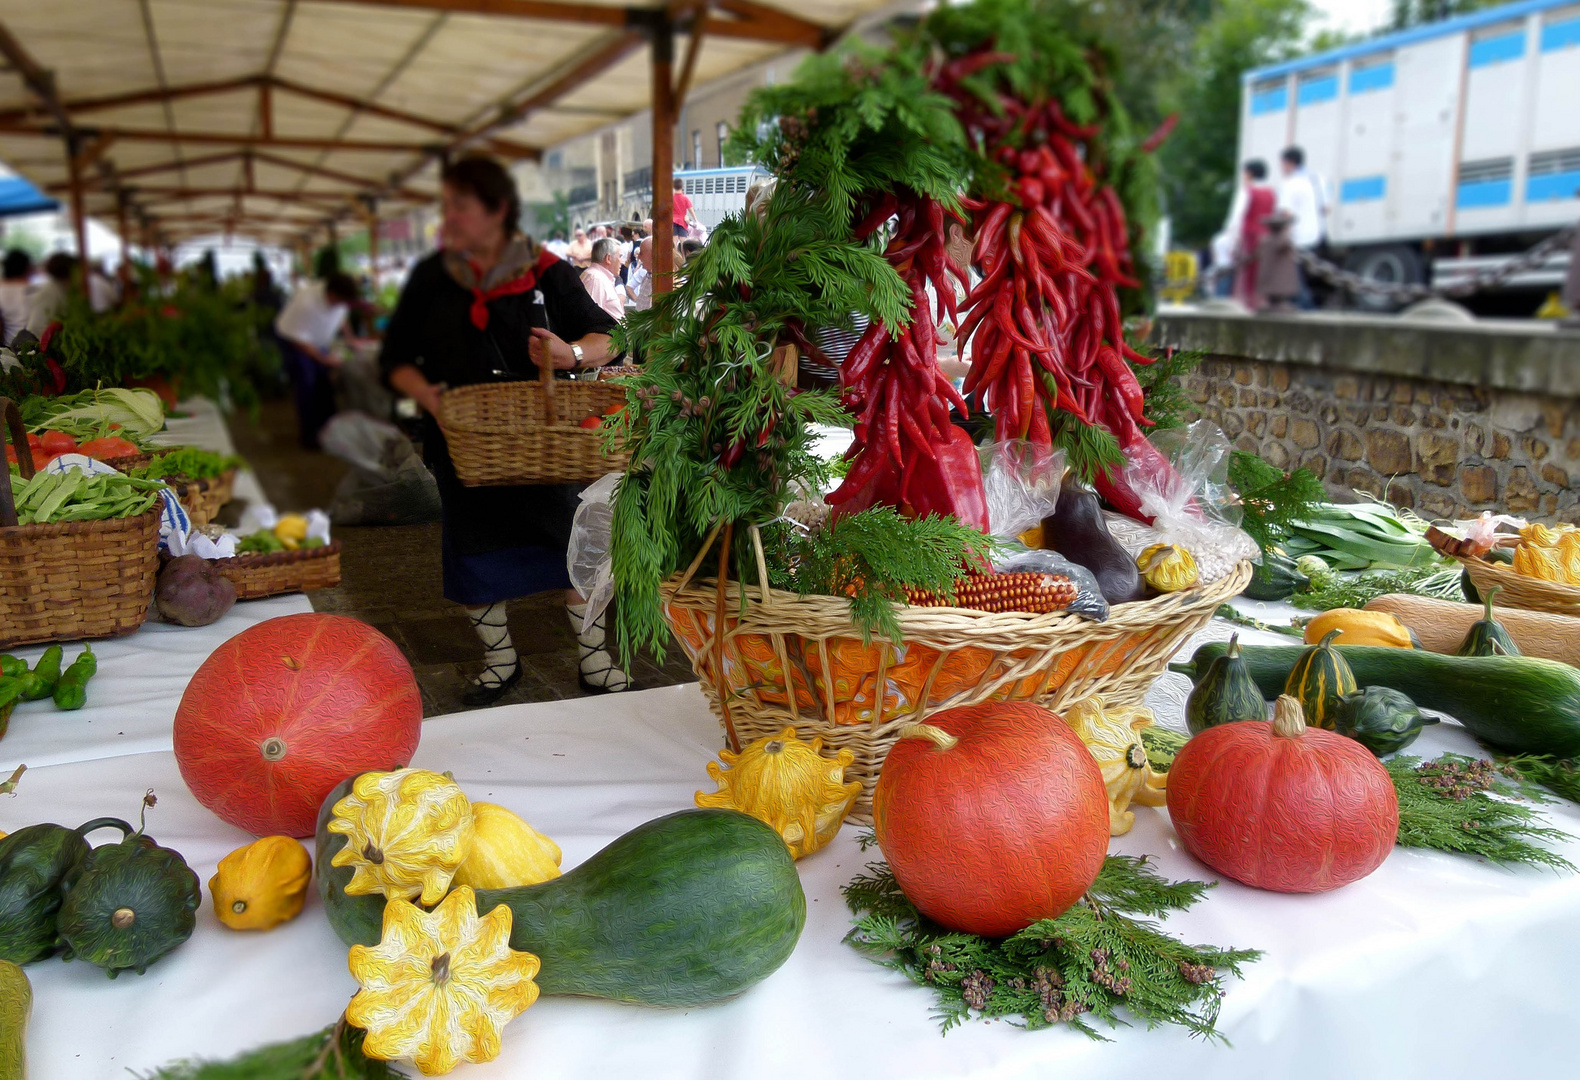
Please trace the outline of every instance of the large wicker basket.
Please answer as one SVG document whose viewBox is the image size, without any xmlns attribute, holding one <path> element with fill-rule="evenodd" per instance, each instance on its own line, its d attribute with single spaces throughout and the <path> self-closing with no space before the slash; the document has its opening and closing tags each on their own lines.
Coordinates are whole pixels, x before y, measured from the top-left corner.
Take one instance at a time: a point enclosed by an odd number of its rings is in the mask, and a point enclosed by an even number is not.
<svg viewBox="0 0 1580 1080">
<path fill-rule="evenodd" d="M 170 477 L 166 480 L 177 493 L 178 500 L 187 511 L 193 525 L 200 526 L 208 525 L 216 519 L 220 510 L 231 501 L 235 469 L 231 468 L 218 477 L 195 479 L 179 476 Z"/>
<path fill-rule="evenodd" d="M 1479 593 L 1484 597 L 1494 587 L 1502 588 L 1496 597 L 1499 605 L 1580 617 L 1580 587 L 1546 581 L 1516 572 L 1507 564 L 1459 555 L 1456 559 L 1462 564 Z"/>
<path fill-rule="evenodd" d="M 0 649 L 32 643 L 108 637 L 135 631 L 147 618 L 158 567 L 159 503 L 139 516 L 98 521 L 20 526 L 17 522 L 9 469 L 0 470 Z M 16 406 L 0 397 L 0 414 L 18 449 L 21 476 L 29 479 L 35 472 Z"/>
<path fill-rule="evenodd" d="M 877 638 L 865 645 L 851 623 L 848 601 L 836 597 L 806 596 L 765 588 L 730 585 L 723 599 L 724 641 L 714 636 L 720 599 L 716 580 L 687 581 L 695 568 L 664 583 L 666 616 L 732 746 L 740 746 L 793 725 L 802 737 L 821 736 L 828 750 L 851 749 L 856 759 L 845 775 L 863 783 L 851 819 L 870 824 L 871 794 L 886 754 L 904 726 L 949 708 L 989 701 L 1033 701 L 1057 711 L 1097 693 L 1119 703 L 1138 704 L 1178 649 L 1211 620 L 1219 605 L 1244 589 L 1253 570 L 1247 561 L 1213 585 L 1113 607 L 1106 622 L 1096 623 L 1072 614 L 985 613 L 961 609 L 906 607 L 898 612 L 904 640 L 896 644 Z"/>
<path fill-rule="evenodd" d="M 477 384 L 449 390 L 442 395 L 438 420 L 458 477 L 465 486 L 484 486 L 592 482 L 613 471 L 624 471 L 629 461 L 627 454 L 604 454 L 604 433 L 597 427 L 581 427 L 584 418 L 603 415 L 607 407 L 625 404 L 625 389 L 604 382 L 556 380 L 548 363 L 542 363 L 539 380 Z"/>
</svg>

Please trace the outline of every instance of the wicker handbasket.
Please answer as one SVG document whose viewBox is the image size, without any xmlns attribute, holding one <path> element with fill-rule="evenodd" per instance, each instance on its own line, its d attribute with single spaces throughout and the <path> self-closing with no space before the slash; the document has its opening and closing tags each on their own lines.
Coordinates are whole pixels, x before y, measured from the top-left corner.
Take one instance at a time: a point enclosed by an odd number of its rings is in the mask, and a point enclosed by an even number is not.
<svg viewBox="0 0 1580 1080">
<path fill-rule="evenodd" d="M 257 599 L 271 596 L 336 587 L 341 581 L 340 557 L 342 545 L 337 539 L 321 547 L 266 554 L 242 555 L 214 561 L 216 568 L 235 588 L 239 600 Z"/>
<path fill-rule="evenodd" d="M 896 644 L 877 638 L 865 645 L 851 623 L 848 600 L 753 587 L 730 586 L 723 602 L 725 635 L 721 644 L 714 631 L 720 598 L 716 580 L 688 581 L 696 566 L 662 586 L 667 618 L 734 748 L 794 725 L 801 737 L 821 736 L 828 751 L 851 750 L 856 759 L 844 775 L 863 784 L 851 820 L 870 824 L 872 790 L 884 760 L 903 727 L 946 709 L 988 701 L 1034 701 L 1056 711 L 1098 693 L 1117 703 L 1138 704 L 1178 649 L 1211 620 L 1219 605 L 1245 588 L 1253 569 L 1244 561 L 1226 577 L 1209 586 L 1113 607 L 1106 622 L 1096 623 L 1072 614 L 985 613 L 961 609 L 904 607 L 897 612 L 904 639 Z M 759 580 L 767 580 L 759 548 Z"/>
<path fill-rule="evenodd" d="M 477 384 L 449 390 L 442 394 L 438 418 L 456 473 L 464 486 L 486 486 L 567 483 L 589 483 L 612 471 L 623 471 L 630 461 L 627 454 L 605 454 L 603 431 L 579 426 L 588 416 L 601 416 L 608 407 L 626 403 L 625 389 L 604 382 L 556 380 L 547 362 L 540 364 L 540 380 Z"/>
<path fill-rule="evenodd" d="M 203 526 L 213 522 L 222 508 L 232 500 L 232 488 L 235 470 L 231 468 L 217 478 L 192 479 L 184 477 L 171 477 L 166 479 L 176 491 L 179 502 L 186 509 L 193 526 Z"/>
<path fill-rule="evenodd" d="M 1496 597 L 1499 605 L 1580 617 L 1580 587 L 1546 581 L 1516 572 L 1509 565 L 1472 557 L 1458 556 L 1458 560 L 1464 567 L 1479 593 L 1484 597 L 1494 587 L 1502 588 Z"/>
<path fill-rule="evenodd" d="M 159 504 L 137 517 L 97 521 L 18 526 L 9 469 L 0 470 L 0 648 L 43 642 L 109 637 L 136 630 L 146 619 L 155 584 L 160 516 Z M 29 479 L 35 472 L 16 406 L 0 397 L 0 411 L 18 449 L 20 475 Z"/>
</svg>

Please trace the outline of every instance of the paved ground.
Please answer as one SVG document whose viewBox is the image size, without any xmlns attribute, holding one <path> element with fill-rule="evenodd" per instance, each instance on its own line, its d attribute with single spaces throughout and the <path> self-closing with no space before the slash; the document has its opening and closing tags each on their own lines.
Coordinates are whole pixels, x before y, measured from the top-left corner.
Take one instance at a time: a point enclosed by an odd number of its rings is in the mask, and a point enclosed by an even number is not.
<svg viewBox="0 0 1580 1080">
<path fill-rule="evenodd" d="M 371 623 L 397 643 L 415 668 L 428 716 L 462 711 L 461 693 L 481 668 L 481 646 L 459 608 L 441 597 L 440 529 L 438 524 L 396 527 L 347 527 L 334 531 L 343 544 L 341 586 L 309 594 L 315 610 L 350 615 Z M 348 467 L 329 455 L 303 451 L 296 446 L 293 416 L 289 401 L 266 402 L 256 423 L 238 415 L 230 423 L 238 451 L 250 462 L 272 503 L 283 511 L 327 506 Z M 524 677 L 500 704 L 584 696 L 577 682 L 577 650 L 559 594 L 543 594 L 514 602 L 510 610 L 511 635 L 524 663 Z M 678 649 L 671 649 L 661 667 L 649 657 L 639 658 L 633 675 L 644 689 L 695 680 L 689 664 Z M 234 503 L 226 517 L 240 513 Z"/>
</svg>

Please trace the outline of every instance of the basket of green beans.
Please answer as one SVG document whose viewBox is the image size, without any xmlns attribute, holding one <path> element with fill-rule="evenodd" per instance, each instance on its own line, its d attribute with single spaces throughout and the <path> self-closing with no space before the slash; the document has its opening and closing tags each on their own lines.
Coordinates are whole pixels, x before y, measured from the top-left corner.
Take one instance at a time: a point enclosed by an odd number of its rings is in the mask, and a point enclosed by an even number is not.
<svg viewBox="0 0 1580 1080">
<path fill-rule="evenodd" d="M 36 473 L 16 404 L 0 397 L 0 440 L 16 447 L 17 464 L 0 472 L 0 647 L 113 636 L 135 630 L 146 619 L 157 575 L 162 483 L 115 474 L 90 475 L 82 470 Z"/>
</svg>

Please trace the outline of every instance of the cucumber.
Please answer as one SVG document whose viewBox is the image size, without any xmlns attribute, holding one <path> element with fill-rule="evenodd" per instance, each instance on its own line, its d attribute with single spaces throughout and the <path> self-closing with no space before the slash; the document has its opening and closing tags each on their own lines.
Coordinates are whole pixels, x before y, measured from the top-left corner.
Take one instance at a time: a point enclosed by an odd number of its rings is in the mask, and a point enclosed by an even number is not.
<svg viewBox="0 0 1580 1080">
<path fill-rule="evenodd" d="M 25 1036 L 32 1005 L 32 993 L 29 981 L 20 967 L 8 961 L 0 960 L 0 1080 L 24 1080 L 27 1074 L 25 1055 Z"/>
<path fill-rule="evenodd" d="M 477 892 L 477 909 L 483 914 L 504 903 L 513 911 L 511 948 L 536 954 L 543 964 L 536 981 L 543 994 L 587 995 L 649 1005 L 692 1006 L 732 997 L 774 972 L 794 950 L 805 921 L 806 901 L 794 863 L 780 835 L 756 819 L 733 811 L 690 809 L 653 820 L 623 835 L 565 875 L 537 885 Z M 326 832 L 333 806 L 350 788 L 349 780 L 328 795 L 318 818 L 316 863 L 319 888 L 331 926 L 346 945 L 379 943 L 385 898 L 380 895 L 348 896 L 343 892 L 352 870 L 330 865 L 347 838 Z"/>
<path fill-rule="evenodd" d="M 1451 715 L 1481 741 L 1505 751 L 1571 758 L 1580 755 L 1580 669 L 1546 659 L 1513 656 L 1455 657 L 1420 650 L 1367 646 L 1333 646 L 1349 664 L 1360 687 L 1382 686 L 1403 692 L 1419 706 Z M 1300 647 L 1241 646 L 1243 660 L 1264 695 L 1271 699 L 1283 692 L 1285 681 L 1303 652 Z M 1171 664 L 1169 669 L 1199 681 L 1215 658 L 1228 651 L 1226 642 L 1200 646 L 1190 662 Z"/>
</svg>

